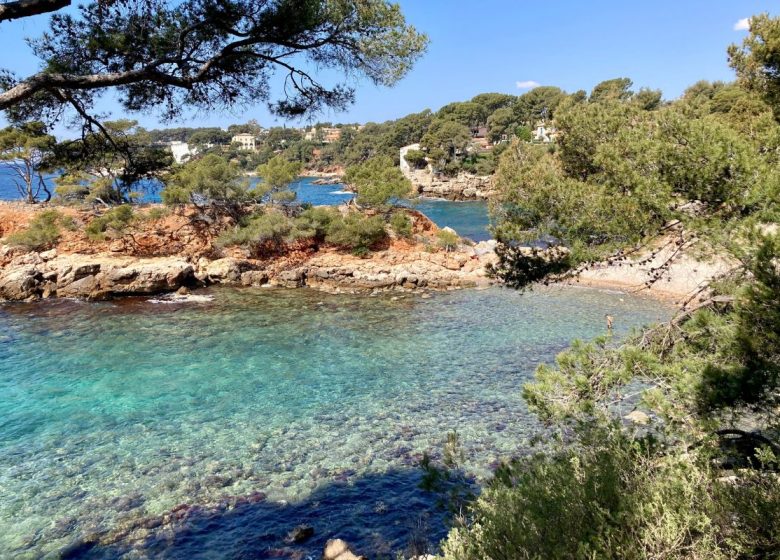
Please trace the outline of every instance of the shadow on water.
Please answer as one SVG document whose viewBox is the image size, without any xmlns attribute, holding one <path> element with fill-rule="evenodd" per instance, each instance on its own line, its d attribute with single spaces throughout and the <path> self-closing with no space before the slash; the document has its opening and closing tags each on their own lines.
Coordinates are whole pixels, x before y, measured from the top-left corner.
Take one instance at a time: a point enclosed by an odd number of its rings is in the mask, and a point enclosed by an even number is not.
<svg viewBox="0 0 780 560">
<path fill-rule="evenodd" d="M 421 489 L 422 472 L 417 467 L 359 476 L 346 472 L 337 479 L 314 491 L 308 498 L 294 503 L 270 502 L 261 491 L 248 496 L 227 498 L 213 506 L 182 504 L 163 516 L 139 519 L 125 527 L 118 528 L 96 539 L 83 539 L 62 550 L 61 559 L 112 559 L 125 556 L 173 559 L 197 559 L 212 558 L 245 559 L 284 558 L 295 559 L 320 558 L 325 544 L 331 538 L 345 539 L 356 553 L 373 558 L 395 558 L 396 553 L 421 554 L 434 551 L 446 532 L 447 513 L 438 494 Z M 313 535 L 301 543 L 290 542 L 290 532 L 299 525 L 311 526 Z"/>
</svg>

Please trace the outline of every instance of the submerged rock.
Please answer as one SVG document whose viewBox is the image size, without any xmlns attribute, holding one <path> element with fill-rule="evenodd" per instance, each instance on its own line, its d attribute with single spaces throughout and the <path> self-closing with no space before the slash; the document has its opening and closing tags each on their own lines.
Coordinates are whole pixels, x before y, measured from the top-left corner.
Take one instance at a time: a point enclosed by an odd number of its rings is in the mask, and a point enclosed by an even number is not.
<svg viewBox="0 0 780 560">
<path fill-rule="evenodd" d="M 311 538 L 314 534 L 314 528 L 308 525 L 299 525 L 290 532 L 285 539 L 286 542 L 292 544 L 299 544 L 304 542 Z"/>
<path fill-rule="evenodd" d="M 323 553 L 323 560 L 368 560 L 363 556 L 358 556 L 351 551 L 348 544 L 343 539 L 330 539 L 326 544 Z"/>
</svg>

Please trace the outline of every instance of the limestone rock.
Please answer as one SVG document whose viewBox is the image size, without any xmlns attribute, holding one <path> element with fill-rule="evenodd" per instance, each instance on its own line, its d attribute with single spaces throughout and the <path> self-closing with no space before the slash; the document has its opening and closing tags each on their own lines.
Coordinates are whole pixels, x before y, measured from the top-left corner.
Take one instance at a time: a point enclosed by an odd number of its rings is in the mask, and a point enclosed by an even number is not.
<svg viewBox="0 0 780 560">
<path fill-rule="evenodd" d="M 323 560 L 368 560 L 363 556 L 358 556 L 351 551 L 347 543 L 341 539 L 331 539 L 326 543 L 323 554 Z"/>
<path fill-rule="evenodd" d="M 244 263 L 234 258 L 227 257 L 208 262 L 205 267 L 205 275 L 208 281 L 212 283 L 235 283 L 239 281 L 243 271 L 246 267 Z"/>
</svg>

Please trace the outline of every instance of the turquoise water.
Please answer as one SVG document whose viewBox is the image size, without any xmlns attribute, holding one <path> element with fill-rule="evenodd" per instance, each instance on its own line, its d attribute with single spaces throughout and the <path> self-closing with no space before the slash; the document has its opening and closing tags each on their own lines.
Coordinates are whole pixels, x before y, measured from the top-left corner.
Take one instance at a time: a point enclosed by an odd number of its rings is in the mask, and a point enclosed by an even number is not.
<svg viewBox="0 0 780 560">
<path fill-rule="evenodd" d="M 488 229 L 489 221 L 487 203 L 474 201 L 457 202 L 442 200 L 422 199 L 411 204 L 425 214 L 441 227 L 449 226 L 457 231 L 460 235 L 478 242 L 491 238 Z M 298 202 L 316 205 L 339 205 L 351 199 L 354 195 L 343 190 L 345 185 L 313 185 L 314 178 L 305 177 L 297 180 L 291 185 L 291 189 L 296 192 Z M 7 166 L 0 164 L 0 200 L 19 200 L 19 194 L 12 180 L 12 173 Z M 143 202 L 160 202 L 159 192 L 153 187 L 144 194 Z M 53 176 L 48 176 L 46 182 L 54 193 Z M 257 182 L 257 178 L 251 180 Z"/>
<path fill-rule="evenodd" d="M 604 313 L 614 315 L 618 332 L 667 316 L 671 311 L 655 302 L 621 294 L 573 288 L 547 288 L 524 294 L 496 288 L 435 294 L 427 300 L 417 295 L 365 297 L 325 294 L 303 289 L 214 289 L 209 302 L 177 304 L 141 299 L 96 303 L 64 301 L 0 305 L 0 552 L 1 558 L 37 558 L 68 546 L 74 558 L 303 558 L 321 553 L 323 541 L 335 535 L 348 539 L 363 553 L 403 550 L 413 529 L 421 527 L 434 542 L 445 534 L 444 517 L 435 497 L 418 488 L 421 452 L 438 453 L 448 430 L 458 430 L 466 453 L 465 470 L 480 478 L 490 475 L 490 464 L 523 451 L 523 442 L 536 428 L 520 397 L 521 386 L 540 362 L 549 361 L 575 337 L 591 337 L 604 331 Z M 315 527 L 315 537 L 301 545 L 285 544 L 284 535 L 302 521 Z M 102 541 L 79 544 L 79 539 L 97 533 Z"/>
</svg>

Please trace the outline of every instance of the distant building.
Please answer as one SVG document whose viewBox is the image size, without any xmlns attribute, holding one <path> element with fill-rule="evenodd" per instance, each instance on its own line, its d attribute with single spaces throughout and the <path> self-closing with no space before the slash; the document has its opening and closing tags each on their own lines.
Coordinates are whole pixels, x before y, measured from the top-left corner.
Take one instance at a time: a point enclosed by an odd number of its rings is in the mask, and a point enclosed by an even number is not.
<svg viewBox="0 0 780 560">
<path fill-rule="evenodd" d="M 171 141 L 168 145 L 172 153 L 175 162 L 178 164 L 184 163 L 197 153 L 197 149 L 195 148 L 190 149 L 188 143 L 179 141 Z"/>
<path fill-rule="evenodd" d="M 470 128 L 472 138 L 487 138 L 488 134 L 488 126 L 475 126 Z"/>
<path fill-rule="evenodd" d="M 547 143 L 553 142 L 557 137 L 557 131 L 554 127 L 550 127 L 546 126 L 544 122 L 539 122 L 533 134 L 533 139 L 538 142 Z"/>
<path fill-rule="evenodd" d="M 342 133 L 342 129 L 333 127 L 322 128 L 323 134 L 323 143 L 332 143 L 337 142 L 340 138 Z"/>
<path fill-rule="evenodd" d="M 240 149 L 248 151 L 256 151 L 256 139 L 254 135 L 247 133 L 239 133 L 241 134 L 234 135 L 231 140 L 231 143 L 238 144 L 240 145 Z"/>
<path fill-rule="evenodd" d="M 308 141 L 318 141 L 327 144 L 336 142 L 340 139 L 342 132 L 342 128 L 332 127 L 319 127 L 321 128 L 311 127 L 310 129 L 304 132 L 304 139 Z"/>
</svg>

